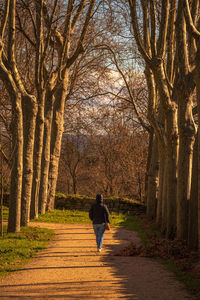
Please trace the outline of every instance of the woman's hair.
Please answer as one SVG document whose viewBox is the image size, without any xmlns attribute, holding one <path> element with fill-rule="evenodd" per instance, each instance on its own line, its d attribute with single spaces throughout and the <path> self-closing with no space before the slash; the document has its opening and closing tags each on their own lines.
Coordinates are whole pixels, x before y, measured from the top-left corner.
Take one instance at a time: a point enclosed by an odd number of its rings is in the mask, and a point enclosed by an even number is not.
<svg viewBox="0 0 200 300">
<path fill-rule="evenodd" d="M 103 200 L 103 195 L 101 194 L 97 194 L 96 197 L 96 201 L 98 202 L 102 202 Z"/>
</svg>

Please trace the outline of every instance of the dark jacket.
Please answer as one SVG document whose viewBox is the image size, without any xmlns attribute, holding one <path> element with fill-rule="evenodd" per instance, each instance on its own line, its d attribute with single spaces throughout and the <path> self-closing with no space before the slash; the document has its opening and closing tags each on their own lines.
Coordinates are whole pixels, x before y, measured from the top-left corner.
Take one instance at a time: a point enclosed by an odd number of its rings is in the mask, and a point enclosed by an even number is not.
<svg viewBox="0 0 200 300">
<path fill-rule="evenodd" d="M 102 199 L 98 199 L 96 203 L 92 205 L 90 210 L 89 212 L 89 216 L 93 223 L 94 224 L 101 224 L 106 222 L 110 223 L 109 216 L 109 212 L 107 206 L 104 204 Z"/>
</svg>

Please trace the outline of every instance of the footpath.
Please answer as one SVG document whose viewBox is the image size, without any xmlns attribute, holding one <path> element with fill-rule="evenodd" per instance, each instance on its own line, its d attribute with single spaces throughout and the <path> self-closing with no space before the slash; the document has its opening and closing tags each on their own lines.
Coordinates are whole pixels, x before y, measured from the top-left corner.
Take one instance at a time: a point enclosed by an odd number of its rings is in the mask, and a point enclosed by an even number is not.
<svg viewBox="0 0 200 300">
<path fill-rule="evenodd" d="M 140 257 L 130 257 L 116 256 L 117 253 L 131 242 L 141 243 L 137 233 L 122 229 L 114 229 L 110 232 L 105 232 L 104 246 L 101 253 L 96 253 L 96 248 L 95 239 L 91 225 L 63 224 L 31 223 L 31 226 L 50 228 L 54 230 L 56 234 L 55 240 L 49 245 L 48 249 L 41 252 L 20 270 L 12 273 L 0 281 L 0 299 L 97 299 L 116 299 L 149 300 L 175 300 L 194 299 L 175 278 L 173 274 L 169 272 L 161 265 L 155 261 L 148 258 Z"/>
</svg>

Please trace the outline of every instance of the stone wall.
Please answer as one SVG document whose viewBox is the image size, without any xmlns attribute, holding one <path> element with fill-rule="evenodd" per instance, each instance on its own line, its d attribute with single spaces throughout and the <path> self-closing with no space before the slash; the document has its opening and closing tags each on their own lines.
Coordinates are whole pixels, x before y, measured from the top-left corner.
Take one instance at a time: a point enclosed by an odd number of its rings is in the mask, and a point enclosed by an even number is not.
<svg viewBox="0 0 200 300">
<path fill-rule="evenodd" d="M 143 212 L 145 212 L 146 208 L 145 206 L 137 201 L 115 197 L 111 198 L 104 198 L 104 202 L 107 206 L 110 212 L 124 213 L 127 214 L 139 214 Z M 58 196 L 57 194 L 55 201 L 55 208 L 58 209 L 74 209 L 88 211 L 93 203 L 95 203 L 95 199 L 90 197 L 78 196 Z"/>
<path fill-rule="evenodd" d="M 142 213 L 146 211 L 146 207 L 138 201 L 134 200 L 125 199 L 117 197 L 113 197 L 111 198 L 104 198 L 104 202 L 108 207 L 109 211 L 112 212 L 122 213 L 134 215 Z M 95 199 L 91 197 L 81 196 L 71 195 L 73 196 L 67 196 L 63 194 L 58 194 L 55 198 L 55 208 L 58 209 L 72 209 L 88 211 L 93 203 L 95 203 Z M 8 206 L 9 204 L 9 194 L 4 194 L 4 205 Z"/>
</svg>

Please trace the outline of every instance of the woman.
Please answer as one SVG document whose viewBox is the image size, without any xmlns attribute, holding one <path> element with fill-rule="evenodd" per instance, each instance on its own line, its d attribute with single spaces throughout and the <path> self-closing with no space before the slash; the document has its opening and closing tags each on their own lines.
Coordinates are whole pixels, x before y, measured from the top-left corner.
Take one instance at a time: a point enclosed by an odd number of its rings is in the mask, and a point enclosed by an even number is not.
<svg viewBox="0 0 200 300">
<path fill-rule="evenodd" d="M 101 253 L 103 241 L 105 229 L 105 222 L 110 223 L 109 216 L 109 212 L 107 207 L 104 203 L 103 205 L 103 197 L 101 194 L 97 194 L 96 197 L 96 203 L 92 205 L 90 210 L 89 212 L 89 216 L 93 223 L 93 227 L 95 235 L 96 235 L 97 251 Z"/>
</svg>

